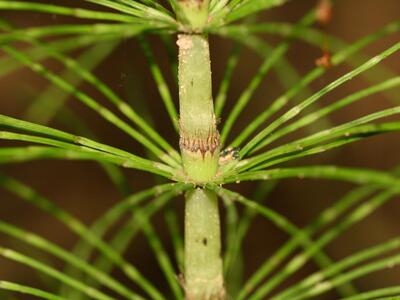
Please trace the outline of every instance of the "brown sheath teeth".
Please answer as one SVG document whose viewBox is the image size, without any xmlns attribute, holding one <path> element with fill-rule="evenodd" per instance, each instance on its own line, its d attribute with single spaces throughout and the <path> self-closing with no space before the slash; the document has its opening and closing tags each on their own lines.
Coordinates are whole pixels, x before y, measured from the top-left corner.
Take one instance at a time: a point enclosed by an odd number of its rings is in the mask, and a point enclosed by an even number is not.
<svg viewBox="0 0 400 300">
<path fill-rule="evenodd" d="M 216 131 L 211 132 L 208 134 L 206 138 L 190 137 L 181 135 L 180 140 L 180 148 L 187 151 L 197 153 L 199 150 L 203 157 L 204 157 L 207 152 L 209 152 L 212 154 L 219 148 L 220 142 L 220 137 L 218 132 Z"/>
</svg>

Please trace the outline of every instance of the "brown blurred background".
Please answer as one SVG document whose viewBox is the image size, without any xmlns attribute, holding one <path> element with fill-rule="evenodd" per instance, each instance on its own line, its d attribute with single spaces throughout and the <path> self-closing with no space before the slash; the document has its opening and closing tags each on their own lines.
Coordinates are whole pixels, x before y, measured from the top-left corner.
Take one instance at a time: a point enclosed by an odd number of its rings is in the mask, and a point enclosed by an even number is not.
<svg viewBox="0 0 400 300">
<path fill-rule="evenodd" d="M 1 171 L 13 176 L 32 187 L 87 224 L 91 223 L 106 210 L 122 198 L 99 166 L 90 162 L 37 161 L 24 164 L 0 167 Z M 146 101 L 158 131 L 176 147 L 178 139 L 171 126 L 140 49 L 135 40 L 126 40 L 95 71 L 96 75 L 111 86 L 119 95 L 138 108 L 140 101 Z M 265 203 L 285 215 L 298 226 L 303 226 L 353 186 L 345 183 L 314 180 L 286 180 L 278 185 Z M 341 0 L 335 5 L 333 21 L 322 29 L 350 43 L 367 34 L 375 31 L 400 17 L 400 0 Z M 353 167 L 365 167 L 388 170 L 400 163 L 400 134 L 388 134 L 383 136 L 370 138 L 339 150 L 298 161 L 297 165 L 330 164 Z M 356 251 L 400 235 L 400 218 L 399 199 L 394 199 L 365 220 L 352 228 L 326 248 L 332 258 L 340 259 Z M 52 218 L 7 192 L 0 190 L 0 218 L 44 236 L 68 249 L 72 248 L 77 238 Z M 48 84 L 45 80 L 25 69 L 14 73 L 0 80 L 0 113 L 22 118 L 27 107 Z M 287 236 L 265 220 L 257 218 L 245 241 L 246 274 L 251 274 L 261 262 L 287 240 Z M 143 155 L 141 148 L 128 137 L 71 97 L 67 103 L 68 107 L 86 120 L 90 128 L 103 142 Z M 265 78 L 248 107 L 235 125 L 233 135 L 241 130 L 259 112 L 284 91 L 273 73 Z M 222 119 L 222 123 L 243 89 L 262 61 L 252 50 L 244 50 L 235 73 Z M 155 259 L 144 238 L 140 236 L 127 251 L 127 257 L 136 264 L 143 272 L 162 286 L 164 281 L 157 267 Z M 336 124 L 394 105 L 381 95 L 374 95 L 332 115 L 332 122 Z M 316 1 L 296 0 L 278 9 L 274 9 L 262 15 L 264 22 L 270 20 L 295 22 L 315 5 Z M 313 68 L 315 59 L 321 55 L 321 49 L 299 42 L 294 42 L 287 58 L 294 64 L 301 76 Z M 0 259 L 0 278 L 41 287 L 46 286 L 35 273 L 15 263 Z M 211 36 L 211 51 L 215 91 L 219 84 L 232 43 L 224 39 Z M 72 20 L 67 18 L 28 13 L 12 13 L 0 12 L 1 16 L 7 18 L 20 26 L 54 24 Z M 355 282 L 361 291 L 400 283 L 400 270 L 394 269 L 374 274 Z M 358 77 L 323 98 L 321 104 L 330 103 L 369 85 L 366 81 Z M 129 170 L 124 170 L 134 191 L 139 191 L 154 184 L 153 176 Z M 350 69 L 346 64 L 332 69 L 312 84 L 312 89 L 316 91 Z M 156 38 L 152 37 L 153 48 L 171 86 L 174 86 L 174 80 L 167 69 L 168 62 L 165 49 Z M 382 39 L 367 47 L 363 52 L 372 56 L 398 41 L 400 34 Z M 171 244 L 160 214 L 153 218 L 167 249 L 171 250 Z M 397 53 L 383 63 L 398 74 L 400 69 L 400 57 Z M 1 244 L 28 251 L 33 250 L 0 234 Z M 233 188 L 251 197 L 255 184 L 245 184 Z M 103 103 L 107 103 L 92 87 L 82 83 L 82 89 Z M 173 204 L 181 215 L 184 206 L 180 197 Z M 300 276 L 317 269 L 312 262 L 300 273 Z M 55 70 L 63 70 L 59 64 L 49 60 L 45 64 Z M 68 130 L 64 125 L 54 120 L 50 126 Z M 338 299 L 337 295 L 332 293 L 318 299 Z M 276 37 L 265 36 L 268 40 L 275 43 L 281 40 Z M 0 146 L 10 146 L 16 143 L 1 142 Z M 176 100 L 177 93 L 175 86 L 173 91 Z"/>
</svg>

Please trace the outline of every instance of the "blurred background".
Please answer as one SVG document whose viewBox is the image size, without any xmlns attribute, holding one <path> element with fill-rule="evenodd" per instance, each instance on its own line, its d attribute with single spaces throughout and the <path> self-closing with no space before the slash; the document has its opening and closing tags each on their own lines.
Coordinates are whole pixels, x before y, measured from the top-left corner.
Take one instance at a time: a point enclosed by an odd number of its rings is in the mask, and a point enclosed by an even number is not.
<svg viewBox="0 0 400 300">
<path fill-rule="evenodd" d="M 93 162 L 49 161 L 45 160 L 0 167 L 1 171 L 27 184 L 88 225 L 121 199 L 120 194 L 100 167 Z M 144 57 L 137 42 L 132 39 L 122 41 L 118 46 L 95 70 L 95 74 L 121 96 L 144 115 L 150 115 L 157 130 L 178 148 L 178 138 L 170 123 Z M 284 215 L 298 226 L 305 226 L 325 208 L 345 194 L 353 185 L 333 181 L 305 180 L 295 179 L 281 182 L 264 203 Z M 400 18 L 400 0 L 347 0 L 337 2 L 334 8 L 332 21 L 325 26 L 315 26 L 328 34 L 333 35 L 350 44 L 362 37 Z M 364 167 L 382 170 L 389 170 L 400 164 L 400 134 L 388 134 L 370 138 L 346 147 L 316 156 L 296 161 L 295 165 L 328 164 L 352 167 Z M 399 235 L 400 221 L 399 199 L 393 199 L 372 215 L 349 230 L 325 249 L 334 260 L 343 258 L 352 253 Z M 78 239 L 57 221 L 9 193 L 0 188 L 0 218 L 41 235 L 70 250 Z M 0 114 L 27 119 L 27 108 L 49 86 L 47 81 L 26 69 L 21 69 L 0 79 Z M 257 217 L 245 240 L 246 276 L 252 273 L 264 259 L 272 254 L 287 240 L 287 236 L 261 217 Z M 72 111 L 84 119 L 91 131 L 103 142 L 142 155 L 146 155 L 139 145 L 117 129 L 101 119 L 98 115 L 70 97 L 65 105 Z M 272 71 L 263 81 L 249 105 L 235 124 L 231 138 L 242 129 L 262 110 L 285 90 Z M 251 50 L 244 48 L 235 73 L 221 120 L 222 124 L 238 97 L 263 60 Z M 165 285 L 153 254 L 144 237 L 140 235 L 127 250 L 126 257 L 161 287 Z M 336 124 L 394 105 L 384 96 L 378 93 L 331 115 L 331 123 Z M 294 41 L 287 57 L 302 77 L 315 66 L 315 60 L 322 55 L 322 47 L 314 47 L 299 41 Z M 281 8 L 271 10 L 261 15 L 259 20 L 270 21 L 296 22 L 317 3 L 313 0 L 295 0 Z M 49 283 L 34 272 L 18 264 L 0 258 L 0 278 L 44 288 Z M 233 46 L 232 41 L 212 36 L 210 42 L 215 93 L 226 66 L 226 59 Z M 45 25 L 76 21 L 68 18 L 31 13 L 1 11 L 0 16 L 21 27 Z M 395 285 L 400 282 L 400 270 L 393 269 L 374 274 L 355 281 L 361 291 L 380 287 Z M 324 105 L 336 101 L 353 92 L 366 87 L 370 84 L 358 76 L 321 99 L 320 104 Z M 169 71 L 167 50 L 157 38 L 149 37 L 157 58 L 171 87 L 176 103 L 177 95 L 175 80 Z M 154 176 L 130 170 L 124 170 L 133 191 L 137 192 L 154 184 Z M 311 90 L 316 91 L 352 68 L 348 64 L 343 64 L 329 70 L 311 85 Z M 364 49 L 363 53 L 372 56 L 399 41 L 400 35 L 395 34 L 374 43 Z M 162 215 L 158 214 L 153 219 L 158 232 L 170 252 L 172 247 Z M 37 251 L 0 234 L 0 245 L 6 245 L 42 257 Z M 397 53 L 382 63 L 398 75 L 400 70 L 400 57 Z M 239 186 L 231 185 L 233 189 L 251 197 L 256 184 L 244 183 Z M 52 127 L 74 132 L 63 120 L 63 113 L 49 123 Z M 83 83 L 79 87 L 102 103 L 107 103 L 101 95 L 88 85 Z M 45 65 L 58 72 L 63 72 L 63 65 L 48 59 Z M 298 277 L 318 269 L 313 263 L 309 263 L 298 275 Z M 182 215 L 183 207 L 182 197 L 170 204 Z M 282 39 L 276 36 L 265 35 L 265 39 L 276 45 Z M 337 299 L 338 295 L 331 293 L 317 299 Z M 0 142 L 0 146 L 20 145 L 18 143 Z M 77 57 L 82 51 L 73 51 L 70 55 Z M 300 137 L 308 132 L 304 131 L 295 135 Z M 54 260 L 55 266 L 62 266 L 60 262 Z M 5 55 L 0 50 L 0 58 Z M 62 4 L 70 1 L 58 1 Z"/>
</svg>

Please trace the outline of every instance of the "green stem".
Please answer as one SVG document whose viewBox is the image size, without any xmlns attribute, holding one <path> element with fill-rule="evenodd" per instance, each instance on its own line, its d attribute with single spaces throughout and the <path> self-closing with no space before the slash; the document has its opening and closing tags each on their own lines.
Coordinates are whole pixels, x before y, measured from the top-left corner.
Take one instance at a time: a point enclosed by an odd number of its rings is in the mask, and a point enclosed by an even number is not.
<svg viewBox="0 0 400 300">
<path fill-rule="evenodd" d="M 180 24 L 181 30 L 185 32 L 196 32 L 198 33 L 203 31 L 203 29 L 207 23 L 208 19 L 209 9 L 209 0 L 178 0 L 177 5 L 178 3 L 176 14 L 177 12 L 177 18 Z"/>
<path fill-rule="evenodd" d="M 179 72 L 178 76 L 179 84 L 180 114 L 180 145 L 186 180 L 200 186 L 213 180 L 217 172 L 220 146 L 219 135 L 216 125 L 212 95 L 210 54 L 208 40 L 205 35 L 195 34 L 182 34 L 178 36 L 179 56 Z M 185 222 L 185 248 L 184 255 L 185 261 L 184 272 L 186 300 L 225 300 L 225 295 L 222 258 L 220 254 L 221 248 L 220 224 L 217 197 L 215 193 L 204 188 L 196 188 L 186 193 Z"/>
<path fill-rule="evenodd" d="M 185 216 L 185 284 L 186 300 L 220 300 L 225 299 L 225 292 L 223 280 L 223 273 L 222 260 L 220 255 L 221 247 L 220 226 L 218 206 L 218 200 L 215 192 L 199 188 L 187 193 L 186 197 Z"/>
<path fill-rule="evenodd" d="M 216 128 L 216 122 L 213 105 L 211 79 L 211 70 L 209 48 L 207 36 L 194 34 L 182 34 L 178 36 L 179 56 L 179 72 L 178 76 L 179 82 L 180 114 L 180 146 L 184 168 L 187 176 L 187 180 L 196 183 L 205 183 L 211 181 L 217 172 L 219 151 L 219 134 Z"/>
</svg>

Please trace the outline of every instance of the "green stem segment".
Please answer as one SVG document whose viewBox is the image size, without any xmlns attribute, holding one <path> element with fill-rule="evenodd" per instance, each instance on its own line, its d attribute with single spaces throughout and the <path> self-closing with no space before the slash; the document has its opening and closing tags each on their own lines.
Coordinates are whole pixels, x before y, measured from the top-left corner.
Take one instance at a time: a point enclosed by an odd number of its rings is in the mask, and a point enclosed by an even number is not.
<svg viewBox="0 0 400 300">
<path fill-rule="evenodd" d="M 220 226 L 217 195 L 213 192 L 205 189 L 198 188 L 187 193 L 186 197 L 185 218 L 185 284 L 186 300 L 221 300 L 225 299 L 225 292 L 223 280 L 223 271 L 222 260 L 220 255 L 221 247 Z"/>
<path fill-rule="evenodd" d="M 184 167 L 188 181 L 199 183 L 205 183 L 211 181 L 214 177 L 217 171 L 220 145 L 219 140 L 219 134 L 216 127 L 212 96 L 211 73 L 209 46 L 207 37 L 203 35 L 192 34 L 182 34 L 178 36 L 179 56 L 179 75 L 180 123 L 180 145 Z"/>
<path fill-rule="evenodd" d="M 208 21 L 209 5 L 209 0 L 178 0 L 177 15 L 179 22 L 180 26 L 180 30 L 184 32 L 194 32 L 198 33 L 202 32 L 204 27 Z"/>
<path fill-rule="evenodd" d="M 187 180 L 197 185 L 202 185 L 213 180 L 217 172 L 220 147 L 219 137 L 214 112 L 212 96 L 211 73 L 209 46 L 207 36 L 198 34 L 182 34 L 178 36 L 179 56 L 179 75 L 180 121 L 180 145 L 183 164 Z M 221 249 L 220 225 L 217 195 L 213 192 L 200 187 L 188 192 L 186 196 L 185 219 L 185 266 L 184 271 L 186 300 L 225 300 L 225 295 L 222 260 L 220 255 Z"/>
</svg>

